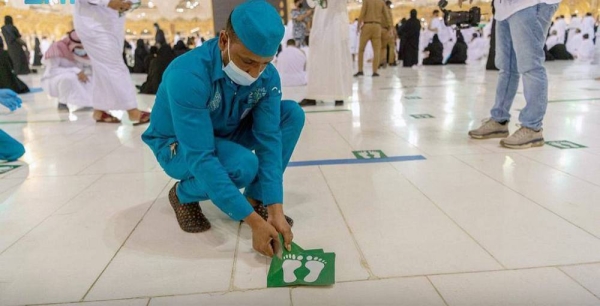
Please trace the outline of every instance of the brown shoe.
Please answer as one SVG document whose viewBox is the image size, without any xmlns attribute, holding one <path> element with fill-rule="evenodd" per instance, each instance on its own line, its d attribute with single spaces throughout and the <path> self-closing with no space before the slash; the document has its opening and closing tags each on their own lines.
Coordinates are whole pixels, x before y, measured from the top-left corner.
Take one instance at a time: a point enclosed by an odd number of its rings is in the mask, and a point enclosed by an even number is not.
<svg viewBox="0 0 600 306">
<path fill-rule="evenodd" d="M 265 221 L 268 219 L 268 210 L 263 204 L 259 202 L 259 204 L 253 207 L 256 213 L 260 215 Z M 294 222 L 293 219 L 287 216 L 285 216 L 286 220 L 290 226 L 291 227 L 293 227 Z"/>
<path fill-rule="evenodd" d="M 198 202 L 182 204 L 177 197 L 176 190 L 178 183 L 176 183 L 169 192 L 169 200 L 175 212 L 179 224 L 182 230 L 189 233 L 197 233 L 206 231 L 210 229 L 211 225 L 209 221 L 202 212 Z"/>
</svg>

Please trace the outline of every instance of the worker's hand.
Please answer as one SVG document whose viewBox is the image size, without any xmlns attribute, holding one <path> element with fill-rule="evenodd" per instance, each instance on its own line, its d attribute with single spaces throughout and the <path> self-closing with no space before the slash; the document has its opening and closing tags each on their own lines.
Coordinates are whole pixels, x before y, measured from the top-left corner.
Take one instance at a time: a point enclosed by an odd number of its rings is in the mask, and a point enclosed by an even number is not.
<svg viewBox="0 0 600 306">
<path fill-rule="evenodd" d="M 270 224 L 263 219 L 255 212 L 254 212 L 244 220 L 252 229 L 252 237 L 253 247 L 256 251 L 265 256 L 272 257 L 279 252 L 280 246 L 280 242 L 278 233 L 276 229 Z"/>
<path fill-rule="evenodd" d="M 22 101 L 15 92 L 9 89 L 0 89 L 0 104 L 4 105 L 5 107 L 9 108 L 10 111 L 14 111 L 19 108 L 21 107 Z"/>
<path fill-rule="evenodd" d="M 88 78 L 86 74 L 82 71 L 77 75 L 79 80 L 79 81 L 83 83 L 87 83 L 89 79 Z"/>
<path fill-rule="evenodd" d="M 459 7 L 462 7 L 463 2 L 467 0 L 458 0 Z M 472 1 L 474 0 L 469 0 L 469 4 L 472 4 Z"/>
<path fill-rule="evenodd" d="M 284 245 L 287 250 L 291 252 L 291 243 L 293 239 L 293 235 L 291 227 L 287 221 L 283 212 L 283 204 L 274 204 L 267 207 L 269 216 L 267 221 L 277 230 L 277 232 L 281 233 L 284 239 Z"/>
<path fill-rule="evenodd" d="M 108 7 L 112 9 L 117 11 L 122 12 L 126 11 L 130 9 L 132 4 L 130 1 L 120 0 L 110 0 Z"/>
</svg>

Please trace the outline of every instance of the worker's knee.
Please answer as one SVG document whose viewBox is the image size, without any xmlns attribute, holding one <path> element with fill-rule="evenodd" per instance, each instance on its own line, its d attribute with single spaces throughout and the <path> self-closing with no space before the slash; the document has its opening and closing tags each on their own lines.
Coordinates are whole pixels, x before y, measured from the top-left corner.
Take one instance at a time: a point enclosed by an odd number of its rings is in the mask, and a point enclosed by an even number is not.
<svg viewBox="0 0 600 306">
<path fill-rule="evenodd" d="M 282 126 L 289 127 L 293 127 L 297 128 L 302 129 L 305 123 L 305 114 L 301 107 L 296 102 L 289 100 L 285 100 L 281 102 L 281 106 Z"/>
<path fill-rule="evenodd" d="M 230 165 L 231 168 L 228 169 L 229 175 L 231 179 L 238 188 L 244 188 L 248 186 L 255 180 L 258 173 L 258 169 L 259 165 L 258 158 L 249 150 L 245 150 L 243 151 L 239 151 L 239 153 L 236 157 L 234 165 Z"/>
</svg>

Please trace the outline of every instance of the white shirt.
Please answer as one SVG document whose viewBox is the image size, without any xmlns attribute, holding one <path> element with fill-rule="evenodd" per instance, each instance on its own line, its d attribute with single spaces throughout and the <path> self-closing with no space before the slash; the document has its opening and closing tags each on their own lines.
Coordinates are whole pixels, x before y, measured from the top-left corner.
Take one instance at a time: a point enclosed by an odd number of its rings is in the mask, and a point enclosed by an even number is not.
<svg viewBox="0 0 600 306">
<path fill-rule="evenodd" d="M 593 61 L 594 57 L 594 51 L 595 53 L 593 41 L 590 39 L 584 39 L 577 50 L 577 60 L 580 61 L 585 62 L 589 62 Z"/>
<path fill-rule="evenodd" d="M 536 5 L 541 3 L 550 4 L 556 4 L 561 2 L 561 0 L 494 0 L 495 10 L 496 12 L 494 16 L 496 20 L 501 21 L 507 19 L 515 13 L 522 10 Z"/>
<path fill-rule="evenodd" d="M 549 50 L 551 49 L 558 44 L 559 44 L 559 37 L 556 35 L 551 35 L 547 40 L 546 44 L 547 50 Z"/>
</svg>

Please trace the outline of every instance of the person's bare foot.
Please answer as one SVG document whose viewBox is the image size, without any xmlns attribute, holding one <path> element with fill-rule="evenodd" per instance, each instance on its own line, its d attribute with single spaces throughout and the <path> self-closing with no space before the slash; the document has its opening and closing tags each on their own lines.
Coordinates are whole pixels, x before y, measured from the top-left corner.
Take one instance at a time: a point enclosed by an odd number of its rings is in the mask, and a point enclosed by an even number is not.
<svg viewBox="0 0 600 306">
<path fill-rule="evenodd" d="M 130 121 L 135 122 L 139 121 L 142 115 L 142 111 L 138 109 L 133 109 L 127 111 Z"/>
</svg>

